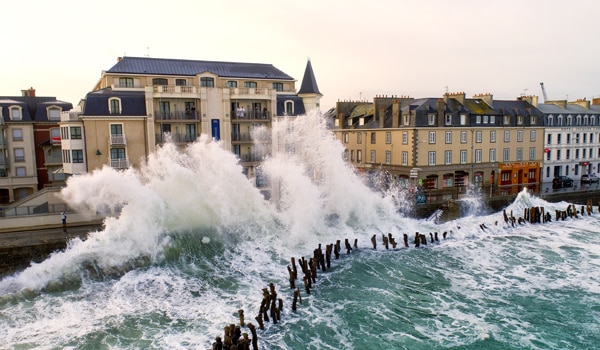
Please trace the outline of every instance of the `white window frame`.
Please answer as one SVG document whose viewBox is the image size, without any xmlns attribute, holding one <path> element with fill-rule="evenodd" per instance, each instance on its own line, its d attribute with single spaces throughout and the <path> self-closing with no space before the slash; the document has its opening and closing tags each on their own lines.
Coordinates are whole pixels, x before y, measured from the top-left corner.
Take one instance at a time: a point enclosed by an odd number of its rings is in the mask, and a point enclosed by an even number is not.
<svg viewBox="0 0 600 350">
<path fill-rule="evenodd" d="M 434 131 L 430 131 L 429 134 L 429 144 L 435 144 L 436 142 L 436 132 Z"/>
<path fill-rule="evenodd" d="M 435 166 L 436 164 L 436 152 L 434 151 L 430 151 L 428 154 L 428 165 L 431 166 Z"/>
<path fill-rule="evenodd" d="M 450 150 L 446 150 L 445 153 L 445 164 L 448 165 L 452 164 L 452 151 Z"/>
</svg>

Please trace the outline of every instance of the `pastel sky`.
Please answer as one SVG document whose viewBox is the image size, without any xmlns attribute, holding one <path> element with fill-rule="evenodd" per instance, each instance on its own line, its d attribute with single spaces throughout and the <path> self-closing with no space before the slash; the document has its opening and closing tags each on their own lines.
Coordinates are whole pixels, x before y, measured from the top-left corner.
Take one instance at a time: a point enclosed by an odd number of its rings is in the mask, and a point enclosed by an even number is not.
<svg viewBox="0 0 600 350">
<path fill-rule="evenodd" d="M 162 1 L 114 0 L 92 1 L 70 0 L 5 1 L 1 7 L 0 29 L 4 48 L 0 57 L 0 96 L 18 96 L 23 88 L 35 87 L 38 96 L 51 96 L 76 104 L 94 87 L 102 72 L 115 64 L 119 55 L 240 62 L 269 63 L 297 79 L 299 88 L 306 62 L 310 58 L 321 93 L 321 107 L 323 111 L 335 106 L 337 100 L 371 99 L 376 95 L 408 95 L 412 97 L 440 97 L 445 92 L 463 91 L 469 96 L 479 93 L 492 93 L 495 99 L 513 99 L 521 94 L 542 96 L 539 82 L 543 82 L 549 99 L 570 99 L 600 97 L 600 1 L 594 0 L 368 0 L 310 0 L 296 1 L 274 0 L 178 0 Z"/>
</svg>

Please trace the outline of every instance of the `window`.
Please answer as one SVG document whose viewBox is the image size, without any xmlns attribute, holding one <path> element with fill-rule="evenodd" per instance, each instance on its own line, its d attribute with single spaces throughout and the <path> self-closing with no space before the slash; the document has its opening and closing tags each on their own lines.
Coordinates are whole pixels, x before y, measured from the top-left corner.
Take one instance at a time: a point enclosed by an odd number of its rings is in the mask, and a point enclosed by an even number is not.
<svg viewBox="0 0 600 350">
<path fill-rule="evenodd" d="M 119 87 L 126 88 L 133 88 L 134 86 L 134 82 L 133 78 L 128 78 L 122 77 L 120 78 L 119 79 Z"/>
<path fill-rule="evenodd" d="M 572 126 L 572 116 L 567 116 L 567 126 Z"/>
<path fill-rule="evenodd" d="M 348 143 L 349 141 L 349 134 L 348 132 L 344 132 L 343 135 L 343 137 L 344 143 Z"/>
<path fill-rule="evenodd" d="M 357 150 L 357 162 L 360 162 L 358 163 L 362 162 L 362 150 Z"/>
<path fill-rule="evenodd" d="M 576 124 L 577 126 L 581 126 L 581 116 L 577 116 L 576 119 Z"/>
<path fill-rule="evenodd" d="M 581 134 L 577 133 L 575 135 L 575 144 L 579 144 L 580 142 L 580 135 Z"/>
<path fill-rule="evenodd" d="M 203 87 L 214 87 L 214 78 L 210 77 L 201 77 L 200 82 L 200 86 Z"/>
<path fill-rule="evenodd" d="M 350 155 L 350 161 L 353 162 L 354 160 L 354 150 L 351 150 Z M 347 159 L 348 161 L 348 151 L 346 148 L 345 153 L 344 157 L 346 161 Z"/>
<path fill-rule="evenodd" d="M 24 162 L 25 160 L 24 149 L 22 148 L 14 148 L 13 153 L 14 151 L 14 161 L 17 162 Z"/>
<path fill-rule="evenodd" d="M 153 78 L 152 80 L 152 84 L 155 85 L 168 85 L 168 80 L 164 78 Z"/>
<path fill-rule="evenodd" d="M 552 134 L 548 134 L 547 137 L 547 144 L 550 145 L 552 144 Z"/>
<path fill-rule="evenodd" d="M 111 136 L 122 136 L 123 134 L 123 125 L 121 124 L 110 124 L 110 128 Z"/>
<path fill-rule="evenodd" d="M 580 153 L 578 148 L 577 150 L 576 148 L 575 153 L 575 159 L 579 159 L 579 153 Z"/>
<path fill-rule="evenodd" d="M 21 108 L 19 107 L 10 107 L 10 119 L 13 120 L 21 120 L 22 118 Z"/>
<path fill-rule="evenodd" d="M 371 144 L 375 144 L 376 142 L 376 134 L 375 132 L 371 132 L 370 134 Z"/>
<path fill-rule="evenodd" d="M 495 117 L 496 116 L 492 115 L 489 117 L 490 123 L 491 124 L 495 124 Z"/>
<path fill-rule="evenodd" d="M 358 132 L 357 135 L 357 144 L 362 144 L 362 132 Z"/>
<path fill-rule="evenodd" d="M 452 164 L 452 151 L 450 150 L 446 150 L 444 156 L 444 160 L 446 165 Z"/>
<path fill-rule="evenodd" d="M 587 135 L 585 132 L 583 135 L 583 143 L 585 144 L 587 141 Z"/>
<path fill-rule="evenodd" d="M 428 125 L 435 125 L 435 117 L 437 117 L 433 114 L 429 114 L 428 117 Z"/>
<path fill-rule="evenodd" d="M 409 125 L 410 121 L 410 116 L 408 114 L 404 114 L 406 115 L 403 115 L 403 124 L 406 125 L 404 126 Z"/>
<path fill-rule="evenodd" d="M 567 138 L 566 136 L 566 143 L 569 144 L 571 143 L 571 134 L 566 134 Z"/>
<path fill-rule="evenodd" d="M 558 126 L 562 126 L 563 124 L 563 117 L 561 116 L 559 116 L 557 120 L 557 124 Z"/>
<path fill-rule="evenodd" d="M 257 82 L 254 82 L 250 81 L 248 82 L 244 82 L 244 87 L 247 88 L 257 88 Z"/>
<path fill-rule="evenodd" d="M 81 150 L 72 150 L 72 162 L 75 163 L 83 163 L 83 151 Z"/>
<path fill-rule="evenodd" d="M 111 98 L 109 101 L 109 113 L 112 114 L 121 114 L 120 100 L 117 98 Z"/>
<path fill-rule="evenodd" d="M 61 127 L 61 139 L 65 139 L 66 140 L 70 138 L 69 133 L 69 127 Z"/>
<path fill-rule="evenodd" d="M 290 101 L 287 101 L 285 104 L 285 111 L 286 115 L 293 115 L 294 113 L 294 103 Z"/>
<path fill-rule="evenodd" d="M 493 149 L 493 148 L 489 150 L 489 154 L 490 160 L 488 161 L 492 162 L 496 162 L 496 149 Z"/>
<path fill-rule="evenodd" d="M 446 115 L 445 118 L 445 125 L 451 125 L 452 121 L 451 115 Z"/>
<path fill-rule="evenodd" d="M 547 126 L 553 126 L 553 118 L 552 116 L 548 116 L 547 122 Z"/>
<path fill-rule="evenodd" d="M 460 153 L 460 163 L 462 164 L 466 164 L 467 162 L 467 151 L 465 150 L 461 150 Z"/>
<path fill-rule="evenodd" d="M 553 151 L 550 150 L 547 152 L 547 156 L 546 160 L 551 160 L 551 152 Z"/>
<path fill-rule="evenodd" d="M 534 115 L 530 116 L 530 124 L 531 126 L 535 126 L 537 122 L 537 120 L 536 116 L 532 116 Z"/>
<path fill-rule="evenodd" d="M 510 142 L 510 132 L 509 130 L 505 130 L 504 133 L 504 142 Z"/>
<path fill-rule="evenodd" d="M 273 83 L 272 85 L 274 90 L 279 91 L 283 91 L 283 83 Z"/>
<path fill-rule="evenodd" d="M 561 144 L 562 134 L 557 134 L 557 144 Z"/>
<path fill-rule="evenodd" d="M 476 131 L 476 141 L 477 143 L 481 143 L 482 141 L 482 131 Z"/>
<path fill-rule="evenodd" d="M 22 141 L 23 139 L 23 134 L 22 129 L 13 129 L 12 131 L 12 135 L 13 141 Z"/>
<path fill-rule="evenodd" d="M 48 119 L 51 120 L 60 120 L 60 115 L 61 109 L 59 108 L 48 108 L 47 112 L 48 114 Z"/>
<path fill-rule="evenodd" d="M 71 163 L 71 152 L 70 154 L 69 150 L 62 150 L 62 153 L 63 163 Z"/>
<path fill-rule="evenodd" d="M 461 143 L 467 143 L 467 132 L 465 131 L 461 131 L 460 140 Z"/>
<path fill-rule="evenodd" d="M 445 133 L 445 143 L 447 144 L 451 144 L 452 142 L 452 132 L 448 131 L 446 132 Z"/>
<path fill-rule="evenodd" d="M 535 142 L 536 140 L 536 131 L 534 130 L 530 130 L 530 140 L 531 142 Z"/>
<path fill-rule="evenodd" d="M 520 115 L 518 116 L 517 117 L 517 124 L 519 125 L 523 125 L 524 117 Z"/>
<path fill-rule="evenodd" d="M 476 115 L 476 124 L 481 124 L 481 115 Z"/>
<path fill-rule="evenodd" d="M 375 150 L 371 150 L 370 153 L 370 163 L 375 163 L 376 159 L 376 152 Z"/>
<path fill-rule="evenodd" d="M 428 165 L 431 166 L 435 166 L 436 164 L 436 152 L 434 151 L 430 151 L 428 154 Z"/>
<path fill-rule="evenodd" d="M 187 86 L 187 80 L 185 79 L 176 79 L 175 82 L 176 86 Z"/>
<path fill-rule="evenodd" d="M 510 149 L 508 148 L 504 148 L 503 151 L 503 161 L 510 161 Z"/>
<path fill-rule="evenodd" d="M 461 114 L 460 117 L 460 125 L 466 125 L 466 116 L 465 114 Z"/>
<path fill-rule="evenodd" d="M 566 152 L 566 159 L 569 160 L 570 158 L 570 149 L 567 149 Z"/>
<path fill-rule="evenodd" d="M 402 165 L 408 165 L 408 153 L 407 151 L 403 151 L 402 154 Z"/>
<path fill-rule="evenodd" d="M 517 147 L 516 154 L 517 157 L 516 158 L 517 161 L 522 161 L 523 159 L 523 150 L 520 146 L 518 149 Z"/>
<path fill-rule="evenodd" d="M 226 87 L 229 88 L 237 88 L 237 81 L 227 81 L 226 83 Z"/>
<path fill-rule="evenodd" d="M 125 148 L 111 148 L 110 151 L 111 159 L 125 159 Z"/>
<path fill-rule="evenodd" d="M 490 131 L 490 141 L 491 143 L 495 143 L 496 141 L 496 132 L 497 131 L 494 130 Z"/>
<path fill-rule="evenodd" d="M 17 167 L 15 168 L 16 172 L 16 176 L 19 177 L 23 177 L 27 176 L 26 173 L 26 167 Z"/>
<path fill-rule="evenodd" d="M 429 134 L 429 144 L 435 144 L 436 142 L 436 132 L 434 131 L 430 131 Z"/>
<path fill-rule="evenodd" d="M 518 130 L 517 133 L 517 142 L 523 142 L 523 132 L 522 130 Z"/>
<path fill-rule="evenodd" d="M 488 124 L 489 117 L 488 115 L 484 115 L 483 118 L 483 122 L 484 124 Z"/>
<path fill-rule="evenodd" d="M 482 161 L 482 150 L 480 149 L 476 149 L 475 152 L 475 162 L 477 163 L 481 163 Z"/>
<path fill-rule="evenodd" d="M 60 144 L 61 138 L 60 128 L 52 128 L 48 131 L 50 131 L 50 139 L 52 143 L 55 143 Z"/>
<path fill-rule="evenodd" d="M 408 132 L 403 132 L 402 135 L 402 144 L 408 144 Z"/>
<path fill-rule="evenodd" d="M 196 138 L 196 125 L 194 124 L 186 124 L 185 127 L 186 128 L 185 139 L 186 142 L 193 142 Z"/>
<path fill-rule="evenodd" d="M 82 137 L 81 127 L 70 127 L 70 135 L 71 139 L 81 139 Z"/>
<path fill-rule="evenodd" d="M 391 132 L 386 132 L 385 139 L 386 137 L 385 142 L 387 144 L 391 144 Z"/>
<path fill-rule="evenodd" d="M 510 123 L 510 116 L 505 115 L 504 117 L 503 115 L 503 124 L 505 125 L 509 125 Z"/>
<path fill-rule="evenodd" d="M 385 164 L 391 164 L 391 151 L 386 151 L 385 154 Z"/>
</svg>

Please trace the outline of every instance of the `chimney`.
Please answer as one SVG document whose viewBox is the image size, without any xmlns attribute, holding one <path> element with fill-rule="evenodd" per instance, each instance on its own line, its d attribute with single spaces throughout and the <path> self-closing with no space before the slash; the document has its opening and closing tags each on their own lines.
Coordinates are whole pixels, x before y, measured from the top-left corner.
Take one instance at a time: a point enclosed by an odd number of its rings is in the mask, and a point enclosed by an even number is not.
<svg viewBox="0 0 600 350">
<path fill-rule="evenodd" d="M 35 91 L 36 91 L 33 87 L 29 87 L 31 88 L 25 90 L 21 90 L 22 96 L 25 97 L 35 97 Z"/>
<path fill-rule="evenodd" d="M 592 101 L 592 105 L 600 105 L 600 98 L 593 98 Z"/>
<path fill-rule="evenodd" d="M 465 99 L 465 92 L 458 92 L 454 93 L 445 93 L 444 96 L 444 102 L 448 102 L 448 98 L 452 98 L 457 100 L 461 105 L 464 105 Z"/>
<path fill-rule="evenodd" d="M 590 109 L 590 101 L 585 98 L 581 99 L 577 99 L 576 101 L 572 102 L 568 102 L 568 104 L 581 106 L 582 107 L 586 109 Z"/>
<path fill-rule="evenodd" d="M 122 57 L 118 57 L 117 60 L 117 62 L 120 62 L 122 59 Z"/>
<path fill-rule="evenodd" d="M 493 95 L 490 93 L 481 93 L 483 94 L 478 94 L 473 96 L 473 98 L 477 98 L 483 100 L 488 106 L 493 108 Z"/>
<path fill-rule="evenodd" d="M 525 95 L 518 97 L 517 100 L 525 101 L 537 108 L 538 106 L 538 96 L 534 95 Z"/>
</svg>

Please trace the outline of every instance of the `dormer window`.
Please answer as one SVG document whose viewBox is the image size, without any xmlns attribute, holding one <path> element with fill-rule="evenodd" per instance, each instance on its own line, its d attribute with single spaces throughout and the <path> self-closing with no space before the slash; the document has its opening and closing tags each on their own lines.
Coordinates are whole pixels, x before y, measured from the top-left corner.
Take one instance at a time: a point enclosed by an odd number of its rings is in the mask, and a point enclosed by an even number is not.
<svg viewBox="0 0 600 350">
<path fill-rule="evenodd" d="M 59 108 L 53 107 L 49 107 L 47 110 L 48 119 L 51 120 L 60 120 L 60 115 L 61 109 Z"/>
<path fill-rule="evenodd" d="M 10 114 L 10 119 L 13 120 L 22 120 L 22 108 L 18 106 L 13 106 L 9 108 Z"/>
<path fill-rule="evenodd" d="M 291 101 L 286 101 L 285 104 L 285 114 L 288 115 L 293 115 L 294 113 L 294 103 Z"/>
<path fill-rule="evenodd" d="M 114 114 L 121 114 L 121 103 L 120 99 L 116 98 L 111 98 L 109 101 L 109 112 L 111 115 Z"/>
<path fill-rule="evenodd" d="M 429 126 L 435 125 L 436 118 L 435 114 L 429 114 L 428 117 L 428 125 L 431 125 Z"/>
<path fill-rule="evenodd" d="M 517 124 L 519 125 L 523 125 L 523 116 L 519 115 L 517 118 Z"/>
</svg>

